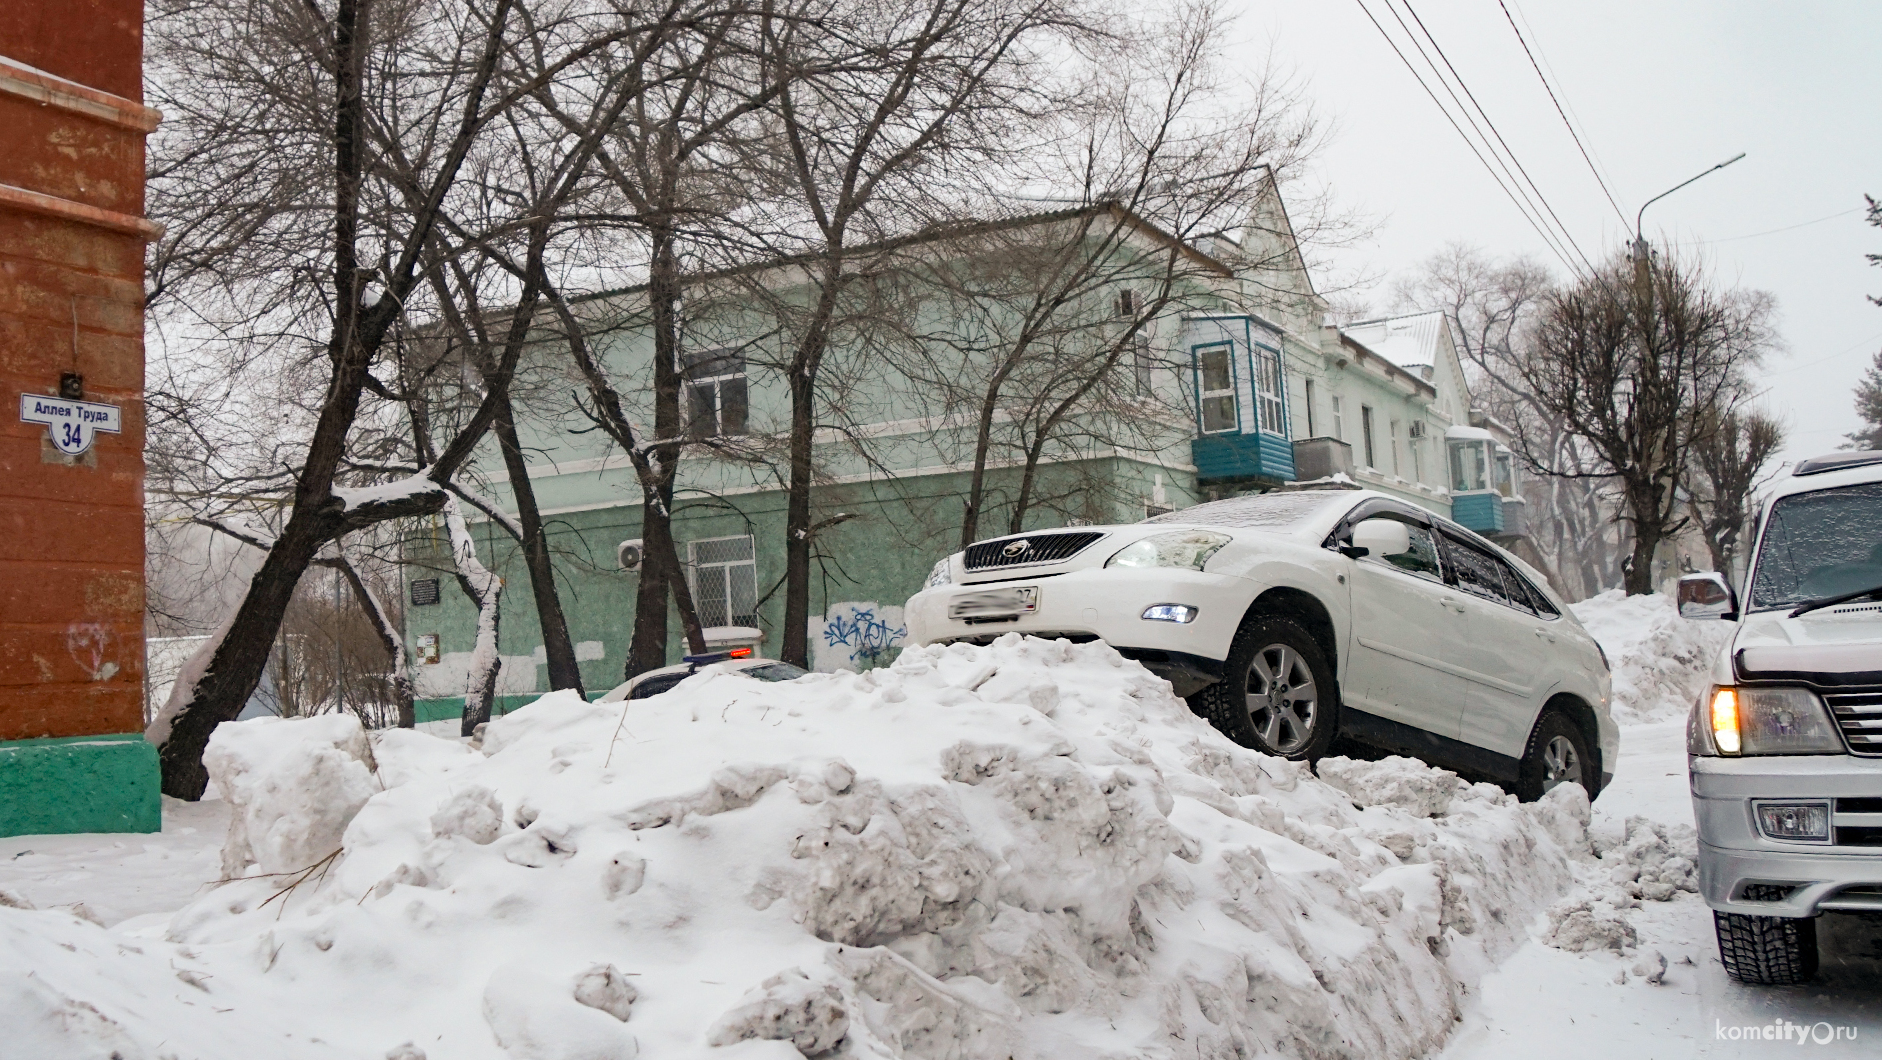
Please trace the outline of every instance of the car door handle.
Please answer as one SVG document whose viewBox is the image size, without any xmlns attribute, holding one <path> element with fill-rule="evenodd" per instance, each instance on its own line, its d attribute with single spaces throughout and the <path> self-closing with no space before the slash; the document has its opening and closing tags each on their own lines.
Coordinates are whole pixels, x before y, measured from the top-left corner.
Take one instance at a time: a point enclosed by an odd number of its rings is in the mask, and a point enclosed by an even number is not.
<svg viewBox="0 0 1882 1060">
<path fill-rule="evenodd" d="M 1551 633 L 1541 628 L 1534 629 L 1535 635 L 1552 644 L 1556 642 L 1556 637 Z"/>
<path fill-rule="evenodd" d="M 1448 609 L 1454 610 L 1461 614 L 1465 614 L 1466 610 L 1456 597 L 1447 596 L 1440 598 L 1440 605 Z"/>
</svg>

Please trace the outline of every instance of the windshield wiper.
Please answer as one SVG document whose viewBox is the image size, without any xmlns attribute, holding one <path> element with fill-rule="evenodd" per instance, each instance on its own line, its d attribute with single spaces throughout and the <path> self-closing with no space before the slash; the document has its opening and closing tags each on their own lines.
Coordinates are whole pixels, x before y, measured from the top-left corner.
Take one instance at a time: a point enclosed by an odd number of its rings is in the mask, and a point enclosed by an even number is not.
<svg viewBox="0 0 1882 1060">
<path fill-rule="evenodd" d="M 1882 592 L 1882 585 L 1836 596 L 1807 601 L 1790 611 L 1787 617 L 1795 618 L 1808 612 Z"/>
</svg>

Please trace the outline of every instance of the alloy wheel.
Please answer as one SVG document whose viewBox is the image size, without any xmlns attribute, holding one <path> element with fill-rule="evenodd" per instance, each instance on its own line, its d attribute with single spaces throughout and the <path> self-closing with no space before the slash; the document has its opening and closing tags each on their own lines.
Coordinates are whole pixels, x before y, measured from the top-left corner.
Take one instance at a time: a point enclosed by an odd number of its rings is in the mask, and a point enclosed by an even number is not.
<svg viewBox="0 0 1882 1060">
<path fill-rule="evenodd" d="M 1583 781 L 1579 756 L 1572 741 L 1567 736 L 1557 735 L 1549 740 L 1543 751 L 1543 791 L 1546 792 L 1563 783 Z"/>
<path fill-rule="evenodd" d="M 1272 644 L 1256 653 L 1250 665 L 1246 693 L 1247 710 L 1255 731 L 1273 752 L 1284 755 L 1295 753 L 1307 744 L 1312 735 L 1318 697 L 1312 671 L 1300 653 L 1284 644 Z"/>
</svg>

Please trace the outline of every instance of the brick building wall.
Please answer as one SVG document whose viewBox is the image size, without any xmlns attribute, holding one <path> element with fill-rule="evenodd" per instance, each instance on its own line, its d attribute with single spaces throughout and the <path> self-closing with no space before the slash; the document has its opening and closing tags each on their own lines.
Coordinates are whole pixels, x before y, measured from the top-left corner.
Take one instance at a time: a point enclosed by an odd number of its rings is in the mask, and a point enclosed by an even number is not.
<svg viewBox="0 0 1882 1060">
<path fill-rule="evenodd" d="M 143 741 L 143 249 L 158 229 L 144 218 L 144 140 L 159 116 L 141 104 L 142 0 L 14 0 L 0 4 L 0 833 L 155 829 L 158 809 L 155 750 Z M 66 376 L 67 396 L 122 408 L 121 433 L 101 433 L 81 456 L 62 455 L 45 425 L 22 421 L 20 395 L 59 395 Z"/>
</svg>

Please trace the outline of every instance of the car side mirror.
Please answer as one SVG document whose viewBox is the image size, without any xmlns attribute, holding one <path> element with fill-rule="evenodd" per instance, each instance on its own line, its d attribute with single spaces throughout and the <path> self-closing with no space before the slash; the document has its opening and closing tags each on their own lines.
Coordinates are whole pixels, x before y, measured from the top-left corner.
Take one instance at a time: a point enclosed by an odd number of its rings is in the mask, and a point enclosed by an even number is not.
<svg viewBox="0 0 1882 1060">
<path fill-rule="evenodd" d="M 1683 576 L 1679 579 L 1677 593 L 1678 610 L 1681 617 L 1691 619 L 1721 619 L 1732 621 L 1737 619 L 1738 606 L 1735 594 L 1722 574 L 1715 572 L 1703 572 Z"/>
<path fill-rule="evenodd" d="M 1409 529 L 1406 524 L 1389 518 L 1377 517 L 1361 521 L 1353 527 L 1350 545 L 1340 551 L 1353 558 L 1373 556 L 1382 558 L 1405 553 L 1411 550 Z"/>
</svg>

